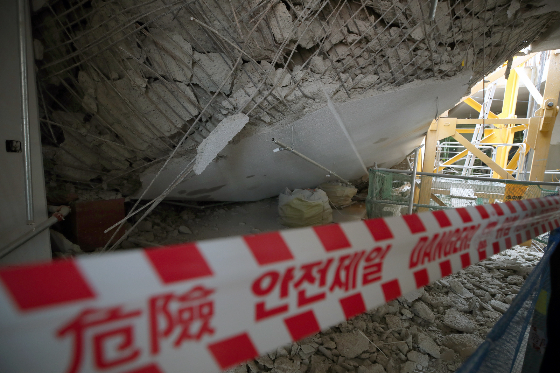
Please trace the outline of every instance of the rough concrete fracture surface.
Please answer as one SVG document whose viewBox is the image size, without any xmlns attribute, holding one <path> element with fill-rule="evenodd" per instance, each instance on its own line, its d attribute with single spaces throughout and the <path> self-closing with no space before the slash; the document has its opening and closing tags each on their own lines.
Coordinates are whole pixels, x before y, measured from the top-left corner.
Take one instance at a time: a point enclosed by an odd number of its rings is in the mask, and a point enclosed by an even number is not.
<svg viewBox="0 0 560 373">
<path fill-rule="evenodd" d="M 434 22 L 426 22 L 430 0 L 337 1 L 333 0 L 297 0 L 290 2 L 240 1 L 180 2 L 119 0 L 72 3 L 37 4 L 34 16 L 34 46 L 39 82 L 45 165 L 48 180 L 64 179 L 120 191 L 127 196 L 140 189 L 141 174 L 154 175 L 173 149 L 182 165 L 196 157 L 196 149 L 224 118 L 243 113 L 250 120 L 223 151 L 252 136 L 251 149 L 269 132 L 285 133 L 284 137 L 332 164 L 336 172 L 346 171 L 351 177 L 355 155 L 345 153 L 347 143 L 329 128 L 328 117 L 320 113 L 326 104 L 325 91 L 337 105 L 347 104 L 353 115 L 342 116 L 353 138 L 368 144 L 359 151 L 364 160 L 390 165 L 399 162 L 418 142 L 432 118 L 456 103 L 467 88 L 536 38 L 560 14 L 534 0 L 513 3 L 509 0 L 439 2 Z M 245 179 L 253 175 L 268 179 L 258 182 L 261 190 L 252 193 L 255 199 L 276 194 L 285 187 L 304 187 L 312 181 L 317 186 L 325 177 L 300 166 L 293 158 L 285 163 L 293 172 L 264 172 L 280 162 L 261 147 L 259 152 L 250 152 L 250 158 L 261 160 L 261 167 L 248 174 L 244 158 L 234 158 L 243 148 L 218 156 L 215 162 L 228 171 L 209 169 L 177 190 L 174 198 L 208 200 L 246 200 L 251 193 L 240 195 L 234 192 L 246 189 Z M 376 102 L 396 89 L 407 84 L 426 85 L 409 99 L 384 104 L 394 113 L 407 112 L 413 117 L 377 119 L 386 114 Z M 171 167 L 151 192 L 158 195 L 178 173 Z M 191 193 L 196 190 L 218 188 L 227 184 L 219 193 Z M 306 132 L 313 132 L 313 140 L 297 141 Z M 152 181 L 149 175 L 141 182 Z"/>
</svg>

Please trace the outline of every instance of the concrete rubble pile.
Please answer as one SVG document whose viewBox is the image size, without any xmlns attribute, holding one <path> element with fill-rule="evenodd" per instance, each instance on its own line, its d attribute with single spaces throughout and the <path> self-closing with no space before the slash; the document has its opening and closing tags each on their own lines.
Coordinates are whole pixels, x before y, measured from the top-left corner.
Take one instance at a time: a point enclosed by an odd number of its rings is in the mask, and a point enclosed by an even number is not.
<svg viewBox="0 0 560 373">
<path fill-rule="evenodd" d="M 454 372 L 474 352 L 497 321 L 508 308 L 529 274 L 542 256 L 539 242 L 534 242 L 532 247 L 517 246 L 429 285 L 317 334 L 293 344 L 281 347 L 274 351 L 228 371 L 228 373 L 252 373 L 263 372 L 286 373 L 300 372 L 315 373 L 340 373 L 344 372 L 371 373 Z M 181 211 L 169 206 L 161 206 L 146 220 L 141 222 L 128 240 L 120 246 L 124 249 L 161 245 L 241 234 L 252 234 L 281 228 L 275 220 L 276 200 L 270 199 L 253 203 L 218 206 L 203 210 L 185 209 Z"/>
<path fill-rule="evenodd" d="M 314 373 L 399 373 L 430 372 L 439 373 L 454 372 L 476 350 L 495 323 L 507 309 L 528 275 L 543 254 L 531 248 L 517 246 L 491 258 L 398 299 L 301 341 L 284 347 L 228 371 L 228 373 L 253 373 L 262 372 L 285 373 L 301 372 Z"/>
<path fill-rule="evenodd" d="M 509 16 L 511 0 L 439 2 L 435 21 L 425 22 L 429 9 L 429 0 L 376 0 L 339 2 L 332 0 L 260 1 L 222 0 L 168 3 L 162 0 L 139 2 L 129 0 L 111 1 L 99 0 L 67 10 L 62 3 L 43 8 L 36 13 L 36 53 L 44 129 L 46 168 L 53 175 L 70 180 L 86 182 L 94 180 L 122 190 L 126 195 L 139 186 L 133 181 L 135 173 L 143 171 L 179 146 L 178 156 L 194 155 L 197 147 L 221 121 L 231 115 L 245 113 L 251 118 L 237 139 L 269 126 L 287 124 L 325 105 L 327 94 L 339 102 L 362 97 L 412 81 L 453 76 L 465 69 L 473 70 L 473 82 L 524 46 L 552 19 L 550 14 L 535 16 L 533 1 L 525 2 Z M 187 133 L 186 142 L 178 144 Z M 114 180 L 124 176 L 128 181 Z"/>
</svg>

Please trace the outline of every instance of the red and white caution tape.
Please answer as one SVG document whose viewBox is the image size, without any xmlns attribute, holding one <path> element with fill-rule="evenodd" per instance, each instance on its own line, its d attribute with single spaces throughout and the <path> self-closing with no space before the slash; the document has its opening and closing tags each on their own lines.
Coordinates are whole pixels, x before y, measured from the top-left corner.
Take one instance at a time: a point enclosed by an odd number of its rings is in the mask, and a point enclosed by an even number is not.
<svg viewBox="0 0 560 373">
<path fill-rule="evenodd" d="M 329 327 L 522 242 L 560 226 L 560 196 L 424 213 L 391 218 L 336 224 L 248 236 L 205 241 L 149 250 L 138 250 L 0 270 L 0 372 L 109 372 L 113 373 L 202 372 L 217 372 Z"/>
</svg>

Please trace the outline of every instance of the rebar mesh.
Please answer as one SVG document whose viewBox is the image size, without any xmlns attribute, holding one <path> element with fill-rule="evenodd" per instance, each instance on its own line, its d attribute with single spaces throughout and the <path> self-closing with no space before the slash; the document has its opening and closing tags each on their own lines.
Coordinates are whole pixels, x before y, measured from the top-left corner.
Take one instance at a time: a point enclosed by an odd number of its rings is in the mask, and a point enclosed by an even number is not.
<svg viewBox="0 0 560 373">
<path fill-rule="evenodd" d="M 496 179 L 495 181 L 479 180 L 468 180 L 456 178 L 451 175 L 443 175 L 441 176 L 424 176 L 416 180 L 417 184 L 416 200 L 418 203 L 419 189 L 423 185 L 431 185 L 431 197 L 429 203 L 419 207 L 426 207 L 432 210 L 505 202 L 514 200 L 529 199 L 553 195 L 559 192 L 555 188 L 547 185 L 536 185 L 521 181 Z M 394 172 L 388 170 L 370 169 L 369 173 L 370 182 L 366 204 L 369 219 L 386 216 L 397 216 L 406 214 L 410 199 L 412 175 Z"/>
<path fill-rule="evenodd" d="M 249 132 L 259 127 L 292 122 L 310 111 L 325 105 L 325 92 L 336 101 L 344 101 L 413 81 L 453 76 L 466 69 L 473 70 L 472 83 L 527 45 L 554 19 L 556 13 L 534 14 L 534 1 L 521 1 L 521 7 L 512 15 L 508 15 L 510 0 L 439 1 L 435 21 L 427 21 L 430 0 L 263 0 L 195 0 L 189 1 L 151 0 L 139 2 L 129 0 L 72 2 L 55 0 L 49 2 L 34 15 L 39 87 L 47 172 L 69 180 L 91 182 L 132 190 L 139 186 L 133 175 L 164 159 L 178 146 L 178 156 L 193 156 L 195 148 L 226 115 L 242 112 L 250 115 Z"/>
</svg>

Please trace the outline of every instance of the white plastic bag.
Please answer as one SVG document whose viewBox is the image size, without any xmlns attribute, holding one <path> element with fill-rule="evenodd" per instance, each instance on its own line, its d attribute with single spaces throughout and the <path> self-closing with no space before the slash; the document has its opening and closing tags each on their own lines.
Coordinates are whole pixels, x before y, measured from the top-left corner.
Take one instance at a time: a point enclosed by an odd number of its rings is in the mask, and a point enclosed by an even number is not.
<svg viewBox="0 0 560 373">
<path fill-rule="evenodd" d="M 326 193 L 320 189 L 308 190 L 296 189 L 292 192 L 288 188 L 284 193 L 279 195 L 279 212 L 281 224 L 290 227 L 303 227 L 307 226 L 327 224 L 332 222 L 332 210 L 329 204 L 329 200 Z"/>
<path fill-rule="evenodd" d="M 357 194 L 357 189 L 350 185 L 345 184 L 338 182 L 328 182 L 320 185 L 319 188 L 325 191 L 331 203 L 336 207 L 341 207 L 350 205 L 352 202 L 352 198 Z"/>
</svg>

